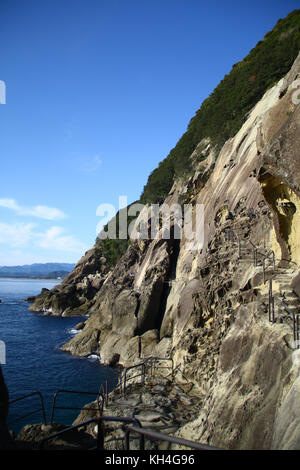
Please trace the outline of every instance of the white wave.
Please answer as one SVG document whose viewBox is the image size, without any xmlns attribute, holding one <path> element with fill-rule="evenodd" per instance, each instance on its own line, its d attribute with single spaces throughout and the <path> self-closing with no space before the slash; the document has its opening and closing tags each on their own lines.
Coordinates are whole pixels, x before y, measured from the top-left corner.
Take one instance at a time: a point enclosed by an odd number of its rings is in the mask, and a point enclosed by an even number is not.
<svg viewBox="0 0 300 470">
<path fill-rule="evenodd" d="M 74 328 L 71 328 L 67 330 L 68 334 L 74 335 L 78 334 L 80 330 L 78 330 Z"/>
<path fill-rule="evenodd" d="M 99 360 L 100 357 L 99 356 L 95 354 L 92 354 L 88 356 L 88 359 L 93 360 Z"/>
</svg>

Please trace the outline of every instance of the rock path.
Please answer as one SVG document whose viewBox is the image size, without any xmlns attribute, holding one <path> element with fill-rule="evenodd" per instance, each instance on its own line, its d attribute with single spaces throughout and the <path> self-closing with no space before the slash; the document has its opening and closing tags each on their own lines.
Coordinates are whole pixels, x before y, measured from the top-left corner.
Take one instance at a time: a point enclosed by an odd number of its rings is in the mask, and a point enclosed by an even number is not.
<svg viewBox="0 0 300 470">
<path fill-rule="evenodd" d="M 126 396 L 120 395 L 118 390 L 111 392 L 109 403 L 104 409 L 103 416 L 126 417 L 133 417 L 137 418 L 144 428 L 170 435 L 176 435 L 180 428 L 192 420 L 193 420 L 199 410 L 199 398 L 195 389 L 191 389 L 191 384 L 178 384 L 159 376 L 147 380 L 143 387 L 136 383 L 132 383 L 127 387 Z M 108 450 L 123 450 L 125 433 L 124 428 L 121 422 L 104 422 L 104 447 Z M 169 448 L 170 444 L 163 441 L 151 441 L 146 437 L 145 450 L 155 449 L 164 450 Z M 96 405 L 94 402 L 95 412 L 84 408 L 74 423 L 74 425 L 97 415 Z M 139 447 L 139 435 L 132 433 L 130 440 L 130 449 L 137 450 Z M 96 429 L 91 429 L 90 433 L 95 434 Z M 88 404 L 86 408 L 91 408 L 92 404 Z"/>
</svg>

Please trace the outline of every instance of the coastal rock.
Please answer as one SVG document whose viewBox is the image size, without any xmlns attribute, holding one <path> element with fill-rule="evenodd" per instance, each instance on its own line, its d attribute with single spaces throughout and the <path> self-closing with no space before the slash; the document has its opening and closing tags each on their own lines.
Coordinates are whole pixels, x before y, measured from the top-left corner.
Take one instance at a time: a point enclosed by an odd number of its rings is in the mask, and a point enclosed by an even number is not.
<svg viewBox="0 0 300 470">
<path fill-rule="evenodd" d="M 100 330 L 94 328 L 90 330 L 90 335 L 85 335 L 82 329 L 77 335 L 64 345 L 63 345 L 61 349 L 66 352 L 68 352 L 72 354 L 76 353 L 77 356 L 86 357 L 92 354 L 99 354 L 99 346 L 100 334 L 101 334 Z"/>
<path fill-rule="evenodd" d="M 85 326 L 85 322 L 80 322 L 73 327 L 74 329 L 79 331 L 83 329 Z"/>
<path fill-rule="evenodd" d="M 197 407 L 192 408 L 193 399 L 174 386 L 167 390 L 164 383 L 154 384 L 162 397 L 168 391 L 167 398 L 172 402 L 168 424 L 179 436 L 228 449 L 297 449 L 299 445 L 299 385 L 293 326 L 280 312 L 279 305 L 298 310 L 300 252 L 299 237 L 300 186 L 299 173 L 299 149 L 300 107 L 292 103 L 293 82 L 300 73 L 300 55 L 289 74 L 268 90 L 257 104 L 246 115 L 239 131 L 219 149 L 213 148 L 210 139 L 202 139 L 192 157 L 195 171 L 175 181 L 164 203 L 190 204 L 195 218 L 198 205 L 203 206 L 203 239 L 192 244 L 184 233 L 180 240 L 159 238 L 132 241 L 123 257 L 104 275 L 101 270 L 101 252 L 96 257 L 96 249 L 90 250 L 60 287 L 41 293 L 35 300 L 31 308 L 64 314 L 84 311 L 90 315 L 83 330 L 68 342 L 64 349 L 77 355 L 99 354 L 104 365 L 117 362 L 127 366 L 146 356 L 164 356 L 173 359 L 174 375 L 183 379 L 196 390 Z M 138 397 L 144 405 L 134 404 L 134 411 L 143 421 L 156 427 L 159 414 L 166 425 L 168 418 L 162 413 L 163 403 L 146 391 Z M 171 413 L 178 405 L 190 411 L 177 425 Z M 120 403 L 109 407 L 110 413 L 129 413 L 132 407 Z M 121 434 L 116 427 L 111 432 L 111 448 L 118 448 Z M 275 308 L 275 321 L 270 321 L 270 278 Z M 150 208 L 146 207 L 141 217 L 149 223 Z M 205 159 L 199 163 L 199 155 L 205 152 Z"/>
<path fill-rule="evenodd" d="M 72 272 L 65 277 L 60 285 L 56 286 L 52 290 L 43 289 L 41 293 L 37 296 L 28 298 L 27 301 L 32 303 L 29 308 L 33 311 L 46 313 L 52 315 L 62 315 L 64 316 L 85 314 L 90 308 L 90 302 L 101 287 L 106 277 L 108 270 L 104 263 L 106 261 L 99 250 L 94 248 L 85 253 L 77 264 Z"/>
<path fill-rule="evenodd" d="M 36 424 L 31 424 L 24 426 L 14 441 L 15 449 L 19 451 L 26 450 L 40 450 L 40 444 L 42 439 L 46 438 L 55 433 L 62 431 L 68 427 L 57 423 L 47 425 L 38 423 Z M 73 430 L 63 435 L 50 440 L 43 445 L 43 449 L 48 450 L 67 450 L 71 451 L 78 450 L 86 450 L 95 447 L 96 442 L 92 435 L 81 429 L 77 430 Z"/>
</svg>

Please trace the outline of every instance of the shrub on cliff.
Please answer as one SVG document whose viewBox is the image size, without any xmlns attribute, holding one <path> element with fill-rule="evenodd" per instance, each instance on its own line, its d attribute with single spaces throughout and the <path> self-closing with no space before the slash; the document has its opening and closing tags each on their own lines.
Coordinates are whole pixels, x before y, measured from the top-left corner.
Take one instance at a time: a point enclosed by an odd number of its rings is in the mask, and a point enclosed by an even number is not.
<svg viewBox="0 0 300 470">
<path fill-rule="evenodd" d="M 191 120 L 185 133 L 168 155 L 150 175 L 141 196 L 141 203 L 153 202 L 157 203 L 167 195 L 173 183 L 175 177 L 191 171 L 191 163 L 189 157 L 203 137 L 210 137 L 213 145 L 220 149 L 227 139 L 235 135 L 242 125 L 245 116 L 261 98 L 267 89 L 272 86 L 287 73 L 299 52 L 300 46 L 300 10 L 295 10 L 284 19 L 280 19 L 272 31 L 265 35 L 264 40 L 260 41 L 250 52 L 244 60 L 234 65 L 230 73 L 226 75 L 210 96 L 202 103 L 201 107 Z"/>
<path fill-rule="evenodd" d="M 150 175 L 140 198 L 140 203 L 162 203 L 171 188 L 175 178 L 191 171 L 191 161 L 189 157 L 203 138 L 210 137 L 212 145 L 220 149 L 227 139 L 235 135 L 241 127 L 247 114 L 261 98 L 266 91 L 284 76 L 288 72 L 299 52 L 300 46 L 300 10 L 295 10 L 284 19 L 280 19 L 272 31 L 268 32 L 241 62 L 234 64 L 231 71 L 220 83 L 208 98 L 204 100 L 200 108 L 190 122 L 186 131 L 169 154 Z M 96 245 L 107 259 L 110 266 L 114 266 L 125 252 L 129 244 L 129 240 L 110 239 L 102 240 L 96 239 Z M 118 213 L 117 216 L 117 234 L 118 232 Z"/>
</svg>

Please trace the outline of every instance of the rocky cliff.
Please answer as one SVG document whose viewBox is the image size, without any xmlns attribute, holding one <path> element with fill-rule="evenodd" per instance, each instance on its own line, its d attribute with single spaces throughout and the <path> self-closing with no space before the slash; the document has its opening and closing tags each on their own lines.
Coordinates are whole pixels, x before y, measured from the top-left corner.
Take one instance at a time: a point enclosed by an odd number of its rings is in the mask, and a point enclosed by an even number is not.
<svg viewBox="0 0 300 470">
<path fill-rule="evenodd" d="M 130 364 L 142 357 L 153 356 L 172 357 L 176 366 L 180 365 L 186 377 L 198 387 L 199 415 L 180 429 L 178 435 L 228 449 L 300 449 L 300 355 L 297 318 L 300 304 L 300 244 L 298 239 L 300 202 L 300 115 L 299 98 L 295 99 L 295 83 L 300 77 L 300 54 L 288 74 L 268 91 L 245 118 L 244 123 L 235 136 L 227 141 L 219 152 L 209 138 L 202 139 L 190 157 L 193 170 L 188 176 L 176 179 L 164 204 L 190 204 L 195 210 L 201 203 L 204 208 L 204 241 L 192 247 L 185 237 L 165 239 L 134 240 L 118 263 L 111 269 L 97 246 L 92 249 L 80 260 L 73 272 L 57 287 L 49 291 L 45 290 L 34 299 L 31 309 L 61 315 L 84 313 L 89 315 L 82 330 L 63 347 L 65 351 L 82 356 L 98 353 L 103 364 Z M 146 206 L 142 217 L 149 214 Z"/>
</svg>

